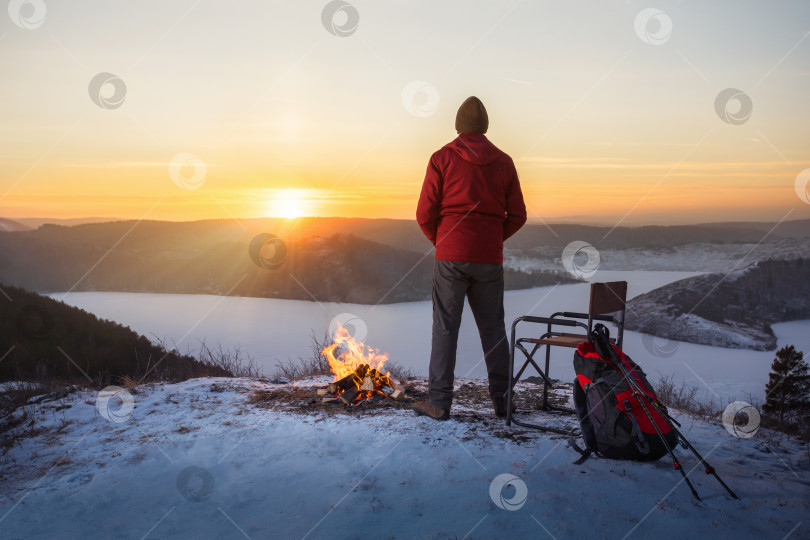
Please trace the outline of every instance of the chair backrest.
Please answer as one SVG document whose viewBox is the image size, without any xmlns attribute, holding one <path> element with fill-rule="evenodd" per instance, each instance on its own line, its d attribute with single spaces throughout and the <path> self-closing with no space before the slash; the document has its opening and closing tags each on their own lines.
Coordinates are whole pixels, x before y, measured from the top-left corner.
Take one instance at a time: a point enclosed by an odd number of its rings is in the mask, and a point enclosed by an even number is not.
<svg viewBox="0 0 810 540">
<path fill-rule="evenodd" d="M 593 327 L 593 320 L 592 316 L 618 312 L 617 327 L 618 325 L 618 333 L 616 342 L 619 348 L 622 348 L 627 286 L 627 281 L 616 281 L 618 282 L 594 283 L 591 284 L 591 290 L 589 310 L 588 331 L 590 333 Z"/>
<path fill-rule="evenodd" d="M 601 315 L 625 310 L 627 283 L 626 281 L 616 281 L 618 282 L 595 283 L 591 283 L 590 302 L 588 313 L 592 315 Z"/>
</svg>

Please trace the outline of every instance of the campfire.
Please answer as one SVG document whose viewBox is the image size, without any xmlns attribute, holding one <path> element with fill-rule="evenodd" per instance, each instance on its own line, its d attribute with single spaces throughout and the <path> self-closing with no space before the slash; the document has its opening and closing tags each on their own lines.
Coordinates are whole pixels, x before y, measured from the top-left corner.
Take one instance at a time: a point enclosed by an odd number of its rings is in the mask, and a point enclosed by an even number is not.
<svg viewBox="0 0 810 540">
<path fill-rule="evenodd" d="M 384 364 L 388 359 L 388 355 L 355 340 L 345 328 L 339 324 L 331 344 L 323 349 L 322 353 L 327 359 L 335 380 L 325 388 L 321 388 L 317 392 L 324 402 L 341 400 L 346 405 L 357 404 L 374 398 L 402 400 L 405 396 L 404 389 L 399 382 L 390 377 L 390 373 L 383 371 Z"/>
</svg>

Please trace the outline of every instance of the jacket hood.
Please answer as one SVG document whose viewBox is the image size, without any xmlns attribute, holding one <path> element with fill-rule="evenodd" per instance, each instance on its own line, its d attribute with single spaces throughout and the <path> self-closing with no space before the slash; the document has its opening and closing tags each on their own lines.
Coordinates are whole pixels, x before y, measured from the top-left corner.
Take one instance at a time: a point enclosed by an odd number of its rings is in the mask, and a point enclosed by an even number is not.
<svg viewBox="0 0 810 540">
<path fill-rule="evenodd" d="M 463 133 L 445 146 L 459 154 L 465 160 L 476 165 L 485 165 L 494 162 L 502 155 L 502 151 L 489 141 L 485 135 L 477 133 Z"/>
</svg>

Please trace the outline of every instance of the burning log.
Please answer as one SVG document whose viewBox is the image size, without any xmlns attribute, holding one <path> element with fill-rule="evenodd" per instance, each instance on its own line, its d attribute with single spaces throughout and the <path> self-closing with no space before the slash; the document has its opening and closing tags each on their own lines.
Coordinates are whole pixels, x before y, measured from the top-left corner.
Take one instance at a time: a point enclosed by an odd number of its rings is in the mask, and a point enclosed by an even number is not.
<svg viewBox="0 0 810 540">
<path fill-rule="evenodd" d="M 357 398 L 362 392 L 358 389 L 351 389 L 353 390 L 348 390 L 340 394 L 338 397 L 343 403 L 347 405 L 351 405 Z"/>
<path fill-rule="evenodd" d="M 347 391 L 351 389 L 356 388 L 362 383 L 362 377 L 358 377 L 357 373 L 353 373 L 334 383 L 336 391 L 340 392 Z"/>
</svg>

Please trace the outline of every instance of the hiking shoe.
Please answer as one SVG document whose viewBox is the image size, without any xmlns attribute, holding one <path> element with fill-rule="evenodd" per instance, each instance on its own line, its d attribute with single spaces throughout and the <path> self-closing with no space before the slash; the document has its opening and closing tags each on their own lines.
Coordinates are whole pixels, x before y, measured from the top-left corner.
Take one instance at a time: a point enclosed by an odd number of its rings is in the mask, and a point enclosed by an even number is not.
<svg viewBox="0 0 810 540">
<path fill-rule="evenodd" d="M 491 396 L 494 409 L 496 416 L 502 418 L 507 416 L 507 401 L 505 393 L 496 393 Z M 512 405 L 512 413 L 516 412 L 516 406 L 513 400 Z"/>
<path fill-rule="evenodd" d="M 434 419 L 443 421 L 449 419 L 449 408 L 447 409 L 436 407 L 427 400 L 414 403 L 413 408 L 417 415 L 424 415 Z"/>
</svg>

